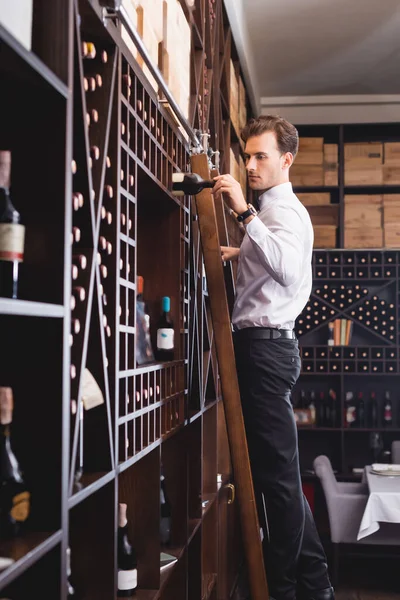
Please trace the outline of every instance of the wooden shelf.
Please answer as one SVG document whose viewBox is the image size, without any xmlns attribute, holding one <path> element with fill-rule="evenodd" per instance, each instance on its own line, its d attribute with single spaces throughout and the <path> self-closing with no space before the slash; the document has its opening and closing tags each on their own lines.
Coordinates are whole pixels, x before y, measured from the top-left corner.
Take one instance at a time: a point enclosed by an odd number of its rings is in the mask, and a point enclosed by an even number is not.
<svg viewBox="0 0 400 600">
<path fill-rule="evenodd" d="M 72 508 L 99 490 L 115 478 L 115 472 L 111 472 L 109 473 L 95 473 L 91 474 L 87 473 L 83 474 L 80 481 L 73 486 L 73 493 L 69 499 L 68 504 L 69 508 Z"/>
<path fill-rule="evenodd" d="M 21 537 L 13 540 L 5 541 L 1 541 L 0 546 L 0 555 L 5 558 L 10 558 L 15 561 L 10 567 L 0 572 L 0 590 L 9 584 L 22 573 L 62 541 L 62 530 L 51 533 L 42 533 L 36 532 L 28 533 Z"/>
<path fill-rule="evenodd" d="M 31 594 L 33 576 L 42 581 L 42 600 L 65 597 L 65 548 L 71 547 L 71 578 L 79 596 L 107 600 L 115 595 L 118 503 L 127 503 L 129 536 L 138 554 L 138 600 L 208 600 L 232 589 L 242 547 L 226 543 L 239 531 L 236 511 L 226 508 L 227 496 L 217 490 L 217 472 L 229 473 L 230 461 L 211 317 L 202 276 L 202 253 L 193 199 L 171 194 L 172 173 L 187 171 L 191 145 L 160 100 L 140 65 L 121 37 L 121 25 L 111 18 L 104 23 L 98 0 L 54 0 L 50 7 L 35 3 L 32 46 L 37 54 L 25 50 L 0 26 L 0 78 L 8 95 L 3 96 L 5 139 L 13 153 L 13 197 L 26 227 L 23 300 L 0 299 L 0 319 L 8 351 L 0 377 L 11 377 L 15 401 L 13 437 L 23 471 L 32 483 L 32 526 L 56 533 L 30 534 L 8 545 L 0 543 L 0 556 L 13 556 L 17 562 L 0 574 L 0 595 L 12 598 Z M 223 118 L 229 86 L 224 84 L 235 49 L 222 0 L 212 3 L 213 16 L 203 0 L 196 0 L 194 10 L 180 0 L 191 29 L 193 77 L 188 91 L 192 101 L 189 118 L 194 129 L 210 130 L 210 146 L 221 152 L 222 169 L 229 171 L 229 148 L 237 143 L 237 134 Z M 171 297 L 171 314 L 175 327 L 175 361 L 139 364 L 138 342 L 141 331 L 136 309 L 138 275 L 144 276 L 144 298 L 150 319 L 150 338 L 154 349 L 162 296 Z M 179 560 L 160 574 L 160 475 L 162 470 L 171 507 L 171 537 L 174 547 L 165 549 Z M 87 370 L 93 376 L 101 392 L 98 405 L 79 414 Z M 33 203 L 28 190 L 39 187 L 43 163 L 50 167 L 39 208 Z M 88 41 L 96 45 L 96 57 L 86 58 L 81 52 Z M 232 240 L 243 237 L 232 217 L 228 229 Z M 84 474 L 75 485 L 73 472 L 82 457 Z M 40 412 L 32 395 L 44 380 L 49 384 L 40 392 Z M 214 21 L 213 36 L 200 25 Z M 203 570 L 203 557 L 212 556 Z M 203 511 L 200 499 L 209 500 Z M 216 528 L 218 512 L 223 518 Z"/>
<path fill-rule="evenodd" d="M 7 315 L 12 315 L 37 317 L 62 318 L 66 315 L 66 311 L 63 306 L 50 304 L 13 299 L 0 298 L 0 314 Z"/>
<path fill-rule="evenodd" d="M 4 76 L 9 77 L 18 82 L 41 87 L 45 91 L 52 91 L 56 92 L 65 98 L 68 98 L 69 91 L 67 86 L 36 56 L 33 52 L 29 51 L 20 44 L 4 27 L 0 25 L 0 44 L 1 48 L 0 57 L 0 73 Z"/>
</svg>

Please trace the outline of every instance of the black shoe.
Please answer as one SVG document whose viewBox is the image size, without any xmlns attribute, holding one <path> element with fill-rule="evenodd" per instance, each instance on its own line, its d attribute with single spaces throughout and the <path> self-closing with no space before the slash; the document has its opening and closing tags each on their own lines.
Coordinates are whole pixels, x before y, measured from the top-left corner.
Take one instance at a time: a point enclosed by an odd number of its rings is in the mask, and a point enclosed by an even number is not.
<svg viewBox="0 0 400 600">
<path fill-rule="evenodd" d="M 335 596 L 334 591 L 332 587 L 330 587 L 325 589 L 317 591 L 311 592 L 313 591 L 306 592 L 302 592 L 304 593 L 300 596 L 302 600 L 334 600 Z"/>
</svg>

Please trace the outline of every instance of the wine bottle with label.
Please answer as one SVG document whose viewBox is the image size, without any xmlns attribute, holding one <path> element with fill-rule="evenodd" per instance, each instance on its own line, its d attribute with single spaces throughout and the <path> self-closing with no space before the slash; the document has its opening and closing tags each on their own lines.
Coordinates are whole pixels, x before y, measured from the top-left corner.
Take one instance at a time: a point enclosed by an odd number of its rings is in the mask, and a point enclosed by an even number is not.
<svg viewBox="0 0 400 600">
<path fill-rule="evenodd" d="M 199 193 L 206 188 L 213 188 L 216 182 L 212 180 L 205 180 L 199 175 L 195 173 L 174 173 L 172 176 L 172 193 L 177 196 L 190 195 L 195 195 Z"/>
<path fill-rule="evenodd" d="M 18 292 L 19 264 L 23 261 L 24 253 L 24 246 L 25 228 L 20 222 L 20 215 L 12 203 L 10 195 L 11 163 L 11 151 L 0 151 L 0 297 L 17 298 Z"/>
<path fill-rule="evenodd" d="M 118 597 L 129 597 L 133 595 L 137 586 L 137 560 L 136 553 L 128 537 L 128 523 L 126 514 L 127 508 L 126 504 L 120 503 L 118 517 L 118 547 L 117 552 L 118 574 Z"/>
<path fill-rule="evenodd" d="M 13 406 L 13 393 L 11 387 L 0 387 L 0 420 L 1 454 L 0 487 L 1 491 L 0 498 L 0 535 L 1 539 L 14 537 L 20 533 L 23 525 L 29 515 L 30 509 L 30 494 L 24 481 L 18 461 L 12 449 L 10 435 L 10 427 L 12 422 Z"/>
<path fill-rule="evenodd" d="M 160 361 L 170 361 L 174 360 L 174 325 L 169 313 L 170 313 L 170 297 L 163 297 L 162 302 L 162 310 L 163 312 L 157 324 L 157 341 L 156 358 Z"/>
</svg>

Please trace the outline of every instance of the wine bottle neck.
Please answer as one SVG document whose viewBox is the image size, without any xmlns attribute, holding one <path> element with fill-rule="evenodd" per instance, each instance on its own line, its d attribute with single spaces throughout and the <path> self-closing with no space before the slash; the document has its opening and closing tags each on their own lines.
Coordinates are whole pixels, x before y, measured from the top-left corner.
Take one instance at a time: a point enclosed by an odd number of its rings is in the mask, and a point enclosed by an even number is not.
<svg viewBox="0 0 400 600">
<path fill-rule="evenodd" d="M 20 221 L 20 216 L 13 205 L 11 199 L 9 189 L 5 187 L 0 187 L 0 223 L 13 223 L 18 224 Z"/>
</svg>

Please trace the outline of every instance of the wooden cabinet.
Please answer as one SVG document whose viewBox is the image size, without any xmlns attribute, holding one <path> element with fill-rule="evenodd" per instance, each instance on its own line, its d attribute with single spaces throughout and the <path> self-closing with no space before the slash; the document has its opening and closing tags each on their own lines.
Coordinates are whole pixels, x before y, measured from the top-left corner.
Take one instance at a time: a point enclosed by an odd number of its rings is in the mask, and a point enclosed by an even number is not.
<svg viewBox="0 0 400 600">
<path fill-rule="evenodd" d="M 24 49 L 1 27 L 0 77 L 1 83 L 0 144 L 12 152 L 12 198 L 27 230 L 19 300 L 0 299 L 0 331 L 5 355 L 0 364 L 0 384 L 13 386 L 15 402 L 12 439 L 32 495 L 32 511 L 23 536 L 11 541 L 0 541 L 0 556 L 13 558 L 14 564 L 0 573 L 0 594 L 12 600 L 21 600 L 35 588 L 43 599 L 67 599 L 67 549 L 71 548 L 71 580 L 79 596 L 88 600 L 117 598 L 117 503 L 126 502 L 130 538 L 138 554 L 138 600 L 228 599 L 242 554 L 235 505 L 228 502 L 232 477 L 206 283 L 195 212 L 190 197 L 176 198 L 170 194 L 172 173 L 189 169 L 189 142 L 155 92 L 124 40 L 117 20 L 105 18 L 104 10 L 96 0 L 42 2 L 35 0 L 31 52 Z M 192 8 L 184 0 L 180 3 L 191 33 L 189 126 L 209 131 L 211 148 L 221 151 L 221 171 L 229 170 L 231 147 L 240 163 L 242 148 L 229 116 L 229 82 L 231 58 L 238 78 L 240 68 L 222 0 L 209 5 L 200 0 Z M 174 361 L 138 364 L 137 276 L 144 277 L 144 297 L 150 318 L 153 349 L 162 296 L 170 296 L 175 339 Z M 172 509 L 171 543 L 166 549 L 160 543 L 160 476 L 162 469 Z M 99 386 L 98 404 L 81 410 L 87 369 Z M 173 566 L 160 573 L 160 554 L 164 550 L 178 558 Z M 232 243 L 239 244 L 241 233 L 227 212 Z M 240 82 L 240 98 L 249 106 Z"/>
</svg>

